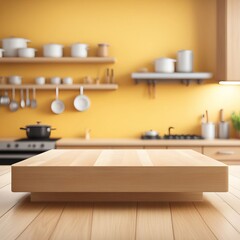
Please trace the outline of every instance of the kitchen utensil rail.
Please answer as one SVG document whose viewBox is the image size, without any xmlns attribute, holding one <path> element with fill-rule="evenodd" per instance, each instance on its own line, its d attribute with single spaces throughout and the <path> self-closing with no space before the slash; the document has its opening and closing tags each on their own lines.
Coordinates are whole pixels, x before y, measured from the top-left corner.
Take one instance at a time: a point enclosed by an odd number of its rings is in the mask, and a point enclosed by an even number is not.
<svg viewBox="0 0 240 240">
<path fill-rule="evenodd" d="M 85 90 L 117 90 L 118 88 L 118 84 L 79 84 L 63 85 L 59 84 L 61 85 L 57 85 L 59 89 L 64 90 L 76 90 L 80 89 L 81 85 L 84 89 Z M 30 84 L 15 85 L 7 84 L 0 84 L 0 89 L 4 89 L 5 90 L 14 88 L 17 89 L 30 89 L 34 88 L 37 90 L 51 90 L 56 89 L 56 85 L 54 84 L 42 84 L 44 85 Z"/>
<path fill-rule="evenodd" d="M 12 57 L 6 58 L 8 57 L 4 57 L 0 59 L 0 64 L 3 63 L 115 63 L 116 61 L 117 60 L 113 57 L 88 57 L 84 58 L 68 57 L 55 58 L 43 57 L 26 58 L 16 57 Z"/>
</svg>

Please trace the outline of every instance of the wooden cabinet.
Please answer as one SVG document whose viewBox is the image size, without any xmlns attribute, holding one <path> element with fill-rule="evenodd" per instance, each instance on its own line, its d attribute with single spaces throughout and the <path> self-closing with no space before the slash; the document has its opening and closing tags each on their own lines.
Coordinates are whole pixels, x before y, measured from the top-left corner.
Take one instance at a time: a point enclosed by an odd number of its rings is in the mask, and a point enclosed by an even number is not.
<svg viewBox="0 0 240 240">
<path fill-rule="evenodd" d="M 236 139 L 231 139 L 223 140 L 225 139 L 205 140 L 155 140 L 148 141 L 137 139 L 92 139 L 88 140 L 80 139 L 62 139 L 57 141 L 56 148 L 59 149 L 144 149 L 148 150 L 153 149 L 168 149 L 172 150 L 177 149 L 190 149 L 220 161 L 229 164 L 240 164 L 240 140 Z"/>
<path fill-rule="evenodd" d="M 240 43 L 239 39 L 240 35 L 240 0 L 217 0 L 217 46 L 217 80 L 240 81 L 240 66 L 239 68 L 240 60 Z"/>
<path fill-rule="evenodd" d="M 240 164 L 240 147 L 233 147 L 229 146 L 231 147 L 203 147 L 203 154 L 227 164 Z"/>
<path fill-rule="evenodd" d="M 202 147 L 200 146 L 179 146 L 181 147 L 177 146 L 170 146 L 172 147 L 167 147 L 167 149 L 190 149 L 200 153 L 202 153 Z"/>
</svg>

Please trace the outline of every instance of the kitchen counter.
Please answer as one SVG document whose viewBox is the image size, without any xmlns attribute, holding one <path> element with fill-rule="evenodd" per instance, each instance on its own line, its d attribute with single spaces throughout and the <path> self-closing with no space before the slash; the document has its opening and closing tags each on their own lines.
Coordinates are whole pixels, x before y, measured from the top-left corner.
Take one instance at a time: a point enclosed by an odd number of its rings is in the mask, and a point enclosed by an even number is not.
<svg viewBox="0 0 240 240">
<path fill-rule="evenodd" d="M 56 149 L 120 149 L 191 149 L 198 152 L 227 164 L 240 164 L 240 139 L 228 139 L 200 140 L 152 140 L 130 139 L 91 139 L 89 140 L 73 138 L 64 138 L 56 142 Z"/>
<path fill-rule="evenodd" d="M 152 140 L 130 139 L 92 139 L 88 140 L 75 138 L 64 138 L 59 140 L 58 139 L 57 144 L 56 143 L 57 148 L 68 147 L 109 147 L 119 147 L 138 147 L 157 146 L 161 147 L 176 146 L 239 146 L 240 148 L 240 140 L 238 139 L 229 139 L 201 140 Z"/>
</svg>

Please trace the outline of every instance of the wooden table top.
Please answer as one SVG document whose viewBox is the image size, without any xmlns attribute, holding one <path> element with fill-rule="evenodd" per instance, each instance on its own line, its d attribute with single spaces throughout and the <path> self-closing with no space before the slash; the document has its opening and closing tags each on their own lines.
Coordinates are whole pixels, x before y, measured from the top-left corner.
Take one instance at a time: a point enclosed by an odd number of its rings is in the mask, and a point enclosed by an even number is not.
<svg viewBox="0 0 240 240">
<path fill-rule="evenodd" d="M 129 167 L 140 166 L 150 166 L 158 167 L 156 166 L 169 167 L 180 166 L 205 167 L 203 166 L 212 167 L 227 167 L 226 165 L 220 162 L 192 150 L 167 150 L 163 149 L 155 150 L 140 150 L 136 149 L 126 150 L 116 150 L 110 149 L 108 150 L 87 149 L 83 150 L 51 150 L 30 158 L 26 160 L 13 165 L 13 167 L 18 167 L 37 166 L 41 167 L 48 166 L 89 166 L 98 167 L 105 166 L 103 167 L 110 166 L 115 167 L 119 166 L 123 167 L 125 166 Z"/>
</svg>

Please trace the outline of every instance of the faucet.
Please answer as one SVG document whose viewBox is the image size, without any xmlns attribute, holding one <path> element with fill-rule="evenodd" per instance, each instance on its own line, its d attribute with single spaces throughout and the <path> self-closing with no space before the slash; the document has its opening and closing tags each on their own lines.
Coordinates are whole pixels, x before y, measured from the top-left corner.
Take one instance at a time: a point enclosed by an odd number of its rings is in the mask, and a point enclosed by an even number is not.
<svg viewBox="0 0 240 240">
<path fill-rule="evenodd" d="M 171 130 L 175 128 L 171 126 L 171 127 L 168 128 L 168 134 L 170 137 L 171 133 Z"/>
</svg>

